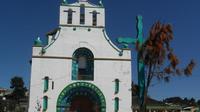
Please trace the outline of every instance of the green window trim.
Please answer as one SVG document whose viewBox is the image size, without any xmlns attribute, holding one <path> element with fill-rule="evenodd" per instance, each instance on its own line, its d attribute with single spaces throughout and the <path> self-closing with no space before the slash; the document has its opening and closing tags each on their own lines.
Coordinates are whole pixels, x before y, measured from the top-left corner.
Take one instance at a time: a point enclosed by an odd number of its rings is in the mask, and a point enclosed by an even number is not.
<svg viewBox="0 0 200 112">
<path fill-rule="evenodd" d="M 49 97 L 45 96 L 43 98 L 43 111 L 45 112 L 47 110 L 48 106 L 48 98 Z"/>
<path fill-rule="evenodd" d="M 78 73 L 78 64 L 75 58 L 74 60 L 73 58 L 72 63 L 72 80 L 77 80 L 78 79 L 78 75 L 77 77 Z"/>
<path fill-rule="evenodd" d="M 119 81 L 120 83 L 119 79 L 115 79 L 115 94 L 118 94 L 119 92 Z"/>
<path fill-rule="evenodd" d="M 79 48 L 73 53 L 72 66 L 72 74 L 71 76 L 72 80 L 88 80 L 93 81 L 94 79 L 94 56 L 93 54 L 89 49 L 85 48 Z M 85 68 L 81 68 L 80 66 L 81 64 L 80 57 L 84 57 L 86 59 L 85 66 L 86 64 Z"/>
<path fill-rule="evenodd" d="M 114 100 L 114 112 L 118 112 L 119 110 L 119 98 L 117 96 Z"/>
<path fill-rule="evenodd" d="M 44 92 L 47 92 L 49 87 L 49 77 L 45 76 L 47 77 L 44 77 Z"/>
</svg>

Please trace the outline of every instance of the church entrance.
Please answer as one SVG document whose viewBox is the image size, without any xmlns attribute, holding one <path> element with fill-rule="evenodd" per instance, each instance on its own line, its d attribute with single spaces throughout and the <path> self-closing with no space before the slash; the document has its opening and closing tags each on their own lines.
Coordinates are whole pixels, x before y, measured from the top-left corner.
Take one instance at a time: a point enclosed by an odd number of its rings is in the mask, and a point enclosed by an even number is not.
<svg viewBox="0 0 200 112">
<path fill-rule="evenodd" d="M 93 100 L 92 102 L 92 99 L 87 96 L 79 95 L 77 96 L 75 96 L 72 100 L 71 104 L 69 108 L 69 112 L 99 112 L 99 111 L 98 104 L 97 106 Z"/>
<path fill-rule="evenodd" d="M 60 94 L 57 101 L 57 112 L 106 112 L 106 105 L 105 98 L 102 92 L 93 84 L 85 82 L 75 82 L 77 83 L 73 83 L 66 87 Z"/>
</svg>

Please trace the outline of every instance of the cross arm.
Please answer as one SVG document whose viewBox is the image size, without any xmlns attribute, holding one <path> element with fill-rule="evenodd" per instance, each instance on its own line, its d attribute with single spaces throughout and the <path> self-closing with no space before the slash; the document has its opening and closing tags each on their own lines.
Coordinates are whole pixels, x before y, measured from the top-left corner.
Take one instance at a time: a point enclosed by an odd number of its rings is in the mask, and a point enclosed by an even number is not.
<svg viewBox="0 0 200 112">
<path fill-rule="evenodd" d="M 128 48 L 129 44 L 136 44 L 137 41 L 138 40 L 130 37 L 119 37 L 117 40 L 118 43 L 123 45 L 123 47 Z"/>
</svg>

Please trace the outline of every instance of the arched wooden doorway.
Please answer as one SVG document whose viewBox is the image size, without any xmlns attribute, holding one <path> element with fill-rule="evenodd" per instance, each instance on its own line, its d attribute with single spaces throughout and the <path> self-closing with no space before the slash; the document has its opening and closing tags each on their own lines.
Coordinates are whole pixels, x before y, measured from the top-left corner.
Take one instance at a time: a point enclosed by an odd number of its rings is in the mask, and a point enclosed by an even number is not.
<svg viewBox="0 0 200 112">
<path fill-rule="evenodd" d="M 64 89 L 63 90 L 60 94 L 57 101 L 57 112 L 106 112 L 106 105 L 105 98 L 102 92 L 93 84 L 86 82 L 77 82 L 69 85 Z"/>
</svg>

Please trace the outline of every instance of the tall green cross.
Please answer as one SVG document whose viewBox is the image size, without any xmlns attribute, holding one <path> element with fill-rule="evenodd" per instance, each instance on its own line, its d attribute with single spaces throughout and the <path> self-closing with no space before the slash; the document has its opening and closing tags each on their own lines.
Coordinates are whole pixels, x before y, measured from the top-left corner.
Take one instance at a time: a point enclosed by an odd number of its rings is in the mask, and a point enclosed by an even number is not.
<svg viewBox="0 0 200 112">
<path fill-rule="evenodd" d="M 117 39 L 118 43 L 122 44 L 124 48 L 128 48 L 129 44 L 138 45 L 138 49 L 140 50 L 142 49 L 143 41 L 144 43 L 143 36 L 143 27 L 142 16 L 137 16 L 137 38 L 125 37 L 121 37 Z M 138 53 L 137 56 L 137 65 L 138 79 L 139 93 L 140 103 L 142 106 L 144 99 L 145 83 L 145 67 L 143 59 L 141 58 L 141 54 Z"/>
</svg>

